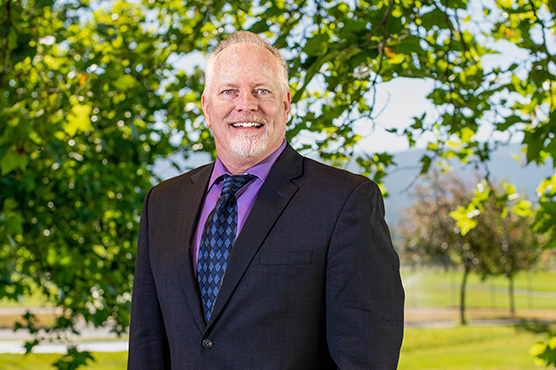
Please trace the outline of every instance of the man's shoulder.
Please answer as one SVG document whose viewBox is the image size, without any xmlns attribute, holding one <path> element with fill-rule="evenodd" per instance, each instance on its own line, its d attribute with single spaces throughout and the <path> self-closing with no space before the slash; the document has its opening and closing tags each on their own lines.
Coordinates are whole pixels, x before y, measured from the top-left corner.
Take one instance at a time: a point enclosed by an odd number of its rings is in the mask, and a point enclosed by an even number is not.
<svg viewBox="0 0 556 370">
<path fill-rule="evenodd" d="M 347 170 L 334 167 L 305 156 L 295 150 L 289 145 L 278 160 L 276 166 L 285 174 L 296 182 L 299 181 L 314 184 L 331 185 L 345 187 L 356 186 L 362 183 L 370 183 L 374 184 L 370 179 L 362 175 L 351 172 Z"/>
<path fill-rule="evenodd" d="M 315 160 L 310 158 L 304 157 L 304 174 L 307 178 L 316 180 L 321 183 L 328 184 L 331 186 L 348 187 L 356 187 L 362 183 L 377 185 L 367 177 L 360 174 L 354 173 L 345 169 L 338 168 Z"/>
<path fill-rule="evenodd" d="M 173 193 L 175 190 L 180 189 L 206 177 L 209 178 L 212 170 L 213 163 L 209 163 L 196 168 L 182 174 L 165 180 L 161 182 L 153 187 L 152 192 L 161 194 L 166 192 Z"/>
</svg>

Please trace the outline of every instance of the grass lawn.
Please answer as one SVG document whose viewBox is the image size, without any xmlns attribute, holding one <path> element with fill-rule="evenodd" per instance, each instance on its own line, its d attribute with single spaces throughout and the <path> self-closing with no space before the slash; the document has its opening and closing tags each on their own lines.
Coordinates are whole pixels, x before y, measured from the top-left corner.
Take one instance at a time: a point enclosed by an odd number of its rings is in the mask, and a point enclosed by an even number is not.
<svg viewBox="0 0 556 370">
<path fill-rule="evenodd" d="M 422 270 L 414 271 L 404 270 L 402 275 L 406 292 L 406 307 L 455 307 L 459 305 L 460 286 L 462 278 L 462 271 L 450 272 L 430 270 Z M 528 273 L 522 272 L 516 276 L 515 285 L 515 301 L 517 309 L 556 309 L 556 271 L 540 271 Z M 509 308 L 508 281 L 505 277 L 490 278 L 482 282 L 478 274 L 471 274 L 468 279 L 467 292 L 467 307 L 504 308 Z"/>
<path fill-rule="evenodd" d="M 15 354 L 0 354 L 0 370 L 50 370 L 55 369 L 50 365 L 55 362 L 60 358 L 61 354 L 31 354 L 27 355 Z M 127 362 L 127 352 L 117 352 L 115 353 L 94 353 L 95 362 L 91 362 L 87 367 L 82 367 L 79 369 L 96 370 L 125 370 Z"/>
<path fill-rule="evenodd" d="M 538 335 L 510 326 L 487 326 L 471 327 L 442 328 L 438 329 L 426 328 L 408 328 L 406 332 L 400 360 L 399 370 L 433 370 L 437 369 L 448 370 L 522 370 L 537 369 L 533 357 L 527 352 L 536 341 L 544 339 L 543 335 Z M 12 354 L 0 354 L 0 369 L 21 370 L 43 370 L 52 369 L 49 365 L 59 358 L 59 354 L 32 354 L 28 356 Z M 127 353 L 94 353 L 95 361 L 85 369 L 92 370 L 124 370 L 126 365 Z"/>
<path fill-rule="evenodd" d="M 459 291 L 462 278 L 462 272 L 424 269 L 413 271 L 405 268 L 402 272 L 403 281 L 406 292 L 406 307 L 455 307 L 459 305 Z M 538 309 L 556 309 L 556 271 L 537 271 L 529 273 L 523 272 L 517 275 L 515 281 L 515 296 L 517 308 Z M 504 308 L 509 307 L 508 290 L 508 280 L 503 277 L 490 278 L 482 282 L 478 274 L 470 274 L 468 281 L 467 302 L 467 307 Z M 31 296 L 21 297 L 20 301 L 11 301 L 4 299 L 0 299 L 0 307 L 44 307 L 49 305 L 36 289 Z"/>
<path fill-rule="evenodd" d="M 464 327 L 433 329 L 432 328 L 412 329 L 406 330 L 400 361 L 399 370 L 509 370 L 541 369 L 543 367 L 537 367 L 532 356 L 527 352 L 535 342 L 545 339 L 544 335 L 535 334 L 509 326 L 490 326 L 488 327 Z"/>
</svg>

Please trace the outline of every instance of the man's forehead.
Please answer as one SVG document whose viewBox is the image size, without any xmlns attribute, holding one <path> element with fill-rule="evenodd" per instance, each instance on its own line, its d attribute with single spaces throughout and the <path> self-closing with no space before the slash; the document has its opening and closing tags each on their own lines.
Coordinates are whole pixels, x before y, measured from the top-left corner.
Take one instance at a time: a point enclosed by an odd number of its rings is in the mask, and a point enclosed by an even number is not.
<svg viewBox="0 0 556 370">
<path fill-rule="evenodd" d="M 226 65 L 233 61 L 238 60 L 255 59 L 261 61 L 265 61 L 265 60 L 277 62 L 276 58 L 269 50 L 262 46 L 248 42 L 241 42 L 239 43 L 233 44 L 227 47 L 218 54 L 215 59 L 215 65 L 223 64 Z"/>
</svg>

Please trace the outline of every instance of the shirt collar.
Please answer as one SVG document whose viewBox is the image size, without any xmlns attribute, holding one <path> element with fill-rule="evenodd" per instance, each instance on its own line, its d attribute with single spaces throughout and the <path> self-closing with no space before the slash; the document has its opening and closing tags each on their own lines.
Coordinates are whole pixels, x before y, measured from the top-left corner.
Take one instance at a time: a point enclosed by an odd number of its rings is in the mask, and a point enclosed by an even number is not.
<svg viewBox="0 0 556 370">
<path fill-rule="evenodd" d="M 255 175 L 257 179 L 261 180 L 263 182 L 265 181 L 272 167 L 280 155 L 286 147 L 287 142 L 284 138 L 284 140 L 280 147 L 275 151 L 263 160 L 254 166 L 247 170 L 244 174 L 250 174 Z M 222 175 L 227 174 L 231 174 L 226 168 L 223 164 L 217 156 L 214 166 L 207 191 L 209 191 L 214 184 Z"/>
</svg>

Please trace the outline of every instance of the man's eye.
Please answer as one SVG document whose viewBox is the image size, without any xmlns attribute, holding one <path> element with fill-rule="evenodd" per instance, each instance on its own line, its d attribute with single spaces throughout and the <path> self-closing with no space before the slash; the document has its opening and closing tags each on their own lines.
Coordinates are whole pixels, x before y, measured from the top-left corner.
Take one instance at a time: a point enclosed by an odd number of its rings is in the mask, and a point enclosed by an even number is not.
<svg viewBox="0 0 556 370">
<path fill-rule="evenodd" d="M 226 95 L 230 95 L 233 94 L 234 91 L 231 89 L 226 89 L 228 90 L 224 90 L 223 89 L 222 94 Z"/>
<path fill-rule="evenodd" d="M 265 89 L 258 89 L 257 92 L 262 95 L 266 95 L 270 93 L 270 91 Z"/>
</svg>

